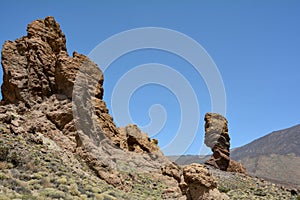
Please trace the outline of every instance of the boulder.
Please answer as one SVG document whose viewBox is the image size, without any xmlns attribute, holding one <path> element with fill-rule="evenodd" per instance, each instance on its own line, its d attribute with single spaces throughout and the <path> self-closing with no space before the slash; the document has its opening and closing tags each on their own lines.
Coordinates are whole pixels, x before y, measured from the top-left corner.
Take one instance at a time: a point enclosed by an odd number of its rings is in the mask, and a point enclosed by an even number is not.
<svg viewBox="0 0 300 200">
<path fill-rule="evenodd" d="M 191 200 L 199 200 L 203 199 L 210 200 L 222 200 L 229 199 L 227 195 L 219 192 L 217 189 L 217 183 L 215 179 L 211 174 L 208 169 L 204 166 L 199 164 L 193 164 L 186 166 L 183 168 L 183 172 L 184 180 L 185 181 L 187 185 L 186 192 L 187 198 Z"/>
</svg>

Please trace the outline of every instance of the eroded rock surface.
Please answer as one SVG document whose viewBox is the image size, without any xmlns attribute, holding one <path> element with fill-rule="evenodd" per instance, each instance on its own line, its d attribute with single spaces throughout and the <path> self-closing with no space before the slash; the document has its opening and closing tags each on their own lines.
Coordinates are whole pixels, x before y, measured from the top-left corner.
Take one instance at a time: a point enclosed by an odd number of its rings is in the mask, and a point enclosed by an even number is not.
<svg viewBox="0 0 300 200">
<path fill-rule="evenodd" d="M 236 161 L 231 159 L 229 163 L 229 165 L 226 171 L 231 172 L 236 172 L 244 174 L 247 174 L 247 170 L 246 169 L 242 164 L 242 163 Z"/>
<path fill-rule="evenodd" d="M 207 113 L 205 116 L 205 144 L 212 149 L 213 153 L 212 157 L 207 161 L 206 160 L 206 164 L 208 164 L 220 169 L 226 171 L 229 165 L 230 159 L 230 150 L 229 152 L 230 144 L 230 138 L 228 132 L 228 127 L 226 118 L 216 113 Z"/>
<path fill-rule="evenodd" d="M 72 74 L 71 71 L 58 70 L 59 66 L 64 62 L 57 62 L 63 60 L 67 57 L 68 61 L 72 63 L 72 69 L 76 70 L 76 62 L 77 64 L 77 70 L 81 62 L 72 61 L 79 59 L 75 54 L 74 58 L 69 58 L 66 51 L 66 41 L 65 36 L 62 32 L 58 23 L 55 22 L 54 18 L 49 17 L 44 20 L 37 20 L 27 26 L 27 36 L 21 38 L 14 41 L 8 41 L 3 45 L 2 54 L 2 64 L 4 75 L 2 89 L 2 94 L 3 100 L 7 103 L 16 103 L 20 101 L 24 102 L 27 107 L 33 106 L 37 103 L 41 103 L 44 99 L 61 90 L 62 93 L 67 94 L 67 92 L 62 88 L 71 88 L 66 86 L 73 81 L 62 83 L 59 79 L 62 73 Z M 70 97 L 70 92 L 68 94 Z"/>
<path fill-rule="evenodd" d="M 199 164 L 190 164 L 192 165 L 185 166 L 183 169 L 183 173 L 184 179 L 187 184 L 186 192 L 188 199 L 195 200 L 205 199 L 210 200 L 222 200 L 229 199 L 225 194 L 221 194 L 217 189 L 217 183 L 215 179 L 210 173 L 208 169 L 204 166 Z"/>
<path fill-rule="evenodd" d="M 4 195 L 13 198 L 29 197 L 33 199 L 37 196 L 48 198 L 79 199 L 188 199 L 204 199 L 215 198 L 220 194 L 216 192 L 216 184 L 210 174 L 201 166 L 188 166 L 183 169 L 167 159 L 158 147 L 158 141 L 150 138 L 135 125 L 129 125 L 123 128 L 116 127 L 103 99 L 103 75 L 95 63 L 85 56 L 75 52 L 69 57 L 66 47 L 66 39 L 58 23 L 51 16 L 41 20 L 36 20 L 27 26 L 27 35 L 14 41 L 8 41 L 3 45 L 1 62 L 4 74 L 2 89 L 2 100 L 0 108 L 0 163 L 1 177 L 6 185 L 10 185 L 11 180 L 16 181 L 15 185 L 20 184 L 22 189 L 11 188 L 5 191 Z M 93 185 L 99 189 L 89 188 Z M 23 176 L 15 176 L 16 172 Z M 7 179 L 2 175 L 8 174 Z M 36 174 L 40 170 L 42 175 Z M 32 174 L 32 177 L 25 174 Z"/>
<path fill-rule="evenodd" d="M 219 114 L 215 113 L 207 113 L 205 116 L 205 144 L 212 149 L 213 153 L 210 159 L 204 163 L 224 171 L 237 172 L 242 173 L 246 173 L 246 169 L 242 165 L 242 164 L 230 159 L 230 139 L 228 131 L 228 122 L 226 118 Z"/>
</svg>

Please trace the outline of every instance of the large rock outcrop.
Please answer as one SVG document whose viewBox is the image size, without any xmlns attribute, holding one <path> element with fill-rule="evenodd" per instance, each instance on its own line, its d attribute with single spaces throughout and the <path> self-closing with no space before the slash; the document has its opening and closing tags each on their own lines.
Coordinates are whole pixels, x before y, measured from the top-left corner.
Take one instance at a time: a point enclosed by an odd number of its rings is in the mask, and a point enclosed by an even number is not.
<svg viewBox="0 0 300 200">
<path fill-rule="evenodd" d="M 230 138 L 228 132 L 228 127 L 226 118 L 216 113 L 207 113 L 205 116 L 205 144 L 212 149 L 213 153 L 211 157 L 206 163 L 222 170 L 226 171 L 229 165 L 230 159 L 230 149 Z"/>
<path fill-rule="evenodd" d="M 242 173 L 246 173 L 246 169 L 239 163 L 233 160 L 230 160 L 230 139 L 228 131 L 228 122 L 226 118 L 219 114 L 215 113 L 207 113 L 205 116 L 205 144 L 213 150 L 213 154 L 210 159 L 205 162 L 207 164 L 224 171 L 238 172 Z"/>
<path fill-rule="evenodd" d="M 65 36 L 62 32 L 58 23 L 55 22 L 54 18 L 49 17 L 44 20 L 38 20 L 28 25 L 27 30 L 28 35 L 14 41 L 8 41 L 3 45 L 2 54 L 2 64 L 4 75 L 2 89 L 2 96 L 5 103 L 13 103 L 24 102 L 27 108 L 41 102 L 46 98 L 56 93 L 63 93 L 70 97 L 72 94 L 72 87 L 68 87 L 74 77 L 74 70 L 77 70 L 81 63 L 81 57 L 76 53 L 73 58 L 69 58 L 66 51 L 66 41 Z M 64 69 L 64 64 L 69 62 L 70 71 Z M 69 76 L 63 73 L 71 75 L 68 82 L 61 79 L 63 77 L 67 78 Z M 69 91 L 65 91 L 65 89 L 69 89 Z"/>
<path fill-rule="evenodd" d="M 14 41 L 8 41 L 3 45 L 2 56 L 2 64 L 4 75 L 2 89 L 3 104 L 22 104 L 29 109 L 51 99 L 63 100 L 71 102 L 73 97 L 73 105 L 88 105 L 94 108 L 91 112 L 86 112 L 82 108 L 77 115 L 89 114 L 84 117 L 91 118 L 95 112 L 101 129 L 103 130 L 103 134 L 124 149 L 131 151 L 133 149 L 127 145 L 132 139 L 132 135 L 125 133 L 116 127 L 111 117 L 108 113 L 105 103 L 102 99 L 103 95 L 103 90 L 102 86 L 103 80 L 103 75 L 95 63 L 91 62 L 87 57 L 78 53 L 74 52 L 73 57 L 69 57 L 66 48 L 66 41 L 65 36 L 61 30 L 59 24 L 55 21 L 53 17 L 48 17 L 44 20 L 37 20 L 27 26 L 28 35 Z M 72 104 L 69 104 L 62 107 L 66 109 L 56 109 L 54 108 L 46 113 L 47 118 L 61 130 L 73 119 Z M 144 135 L 138 138 L 139 142 L 149 147 L 148 152 L 156 151 L 160 151 L 156 143 Z M 77 88 L 73 89 L 75 83 Z"/>
<path fill-rule="evenodd" d="M 12 189 L 13 197 L 24 194 L 33 198 L 40 195 L 44 197 L 68 199 L 94 197 L 98 195 L 99 199 L 204 199 L 199 192 L 191 189 L 197 181 L 193 176 L 208 180 L 202 183 L 201 190 L 205 190 L 205 198 L 209 196 L 209 191 L 216 189 L 216 185 L 210 178 L 210 174 L 199 171 L 193 174 L 188 169 L 184 170 L 167 159 L 157 145 L 158 141 L 150 138 L 135 125 L 129 125 L 123 128 L 116 127 L 103 99 L 103 75 L 96 65 L 85 56 L 74 52 L 72 58 L 68 55 L 65 36 L 60 27 L 53 17 L 47 17 L 42 20 L 36 20 L 27 26 L 27 35 L 14 41 L 8 41 L 3 45 L 1 62 L 4 75 L 2 89 L 2 100 L 0 108 L 0 169 L 10 176 L 6 181 L 20 179 L 21 190 Z M 89 184 L 99 185 L 99 180 L 104 187 L 101 191 L 88 187 Z M 105 192 L 110 189 L 114 191 L 113 195 Z M 38 184 L 33 187 L 29 186 L 38 180 Z M 43 175 L 35 174 L 40 170 Z M 34 177 L 25 175 L 32 173 Z M 194 198 L 195 192 L 200 194 Z M 82 184 L 87 181 L 87 185 Z"/>
</svg>

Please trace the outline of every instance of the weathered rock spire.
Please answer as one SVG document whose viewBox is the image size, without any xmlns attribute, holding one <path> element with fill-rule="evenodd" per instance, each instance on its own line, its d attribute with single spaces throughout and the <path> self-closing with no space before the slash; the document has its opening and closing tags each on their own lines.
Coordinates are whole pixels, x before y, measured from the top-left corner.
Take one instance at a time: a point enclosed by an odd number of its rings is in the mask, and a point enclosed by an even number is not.
<svg viewBox="0 0 300 200">
<path fill-rule="evenodd" d="M 206 163 L 222 170 L 227 170 L 228 164 L 229 166 L 230 156 L 230 150 L 229 152 L 230 144 L 230 138 L 228 132 L 228 123 L 225 117 L 222 116 L 216 113 L 207 113 L 205 116 L 205 144 L 212 149 L 213 153 L 212 157 L 207 161 L 206 162 Z"/>
<path fill-rule="evenodd" d="M 246 169 L 242 165 L 242 164 L 230 159 L 230 139 L 228 131 L 228 122 L 226 118 L 219 114 L 215 113 L 207 113 L 205 116 L 205 144 L 212 149 L 213 153 L 210 159 L 204 163 L 215 167 L 222 170 L 235 172 L 246 173 Z"/>
</svg>

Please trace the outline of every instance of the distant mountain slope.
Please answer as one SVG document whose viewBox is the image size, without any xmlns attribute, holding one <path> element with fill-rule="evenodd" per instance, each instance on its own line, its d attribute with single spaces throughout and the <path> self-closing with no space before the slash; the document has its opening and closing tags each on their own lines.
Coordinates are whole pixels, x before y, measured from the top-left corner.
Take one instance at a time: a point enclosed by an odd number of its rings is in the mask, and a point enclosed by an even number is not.
<svg viewBox="0 0 300 200">
<path fill-rule="evenodd" d="M 188 164 L 195 163 L 204 164 L 204 162 L 210 158 L 210 155 L 200 156 L 202 155 L 182 155 L 180 156 L 167 156 L 169 159 L 179 165 L 190 165 Z"/>
<path fill-rule="evenodd" d="M 280 155 L 295 154 L 296 156 L 300 156 L 300 125 L 297 125 L 290 128 L 273 132 L 250 143 L 241 147 L 235 149 L 231 151 L 231 156 L 233 159 L 240 160 L 245 157 L 256 157 L 260 155 L 265 155 L 276 154 Z"/>
<path fill-rule="evenodd" d="M 260 177 L 270 180 L 274 182 L 295 186 L 300 188 L 300 125 L 297 125 L 290 128 L 273 132 L 246 145 L 235 149 L 231 151 L 231 158 L 240 162 L 247 168 L 248 173 Z"/>
</svg>

